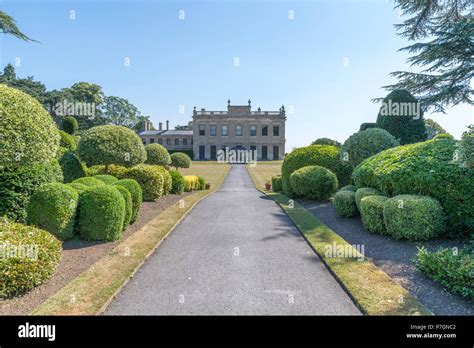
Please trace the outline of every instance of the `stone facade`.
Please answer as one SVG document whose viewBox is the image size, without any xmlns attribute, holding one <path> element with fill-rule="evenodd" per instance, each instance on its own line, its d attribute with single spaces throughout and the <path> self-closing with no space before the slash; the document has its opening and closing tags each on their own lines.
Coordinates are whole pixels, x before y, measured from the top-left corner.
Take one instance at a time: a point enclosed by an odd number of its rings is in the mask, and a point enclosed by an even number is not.
<svg viewBox="0 0 474 348">
<path fill-rule="evenodd" d="M 248 105 L 232 105 L 228 102 L 227 111 L 207 111 L 202 108 L 199 112 L 194 107 L 193 116 L 193 121 L 189 123 L 187 129 L 181 130 L 169 130 L 169 121 L 166 122 L 166 129 L 162 130 L 162 122 L 157 130 L 146 130 L 139 134 L 145 144 L 160 143 L 171 151 L 185 151 L 193 150 L 194 160 L 215 160 L 218 155 L 218 151 L 226 148 L 230 150 L 256 150 L 258 160 L 278 160 L 283 159 L 285 152 L 285 125 L 286 117 L 283 105 L 279 111 L 262 111 L 259 107 L 256 112 L 251 110 L 251 103 L 249 99 Z"/>
</svg>

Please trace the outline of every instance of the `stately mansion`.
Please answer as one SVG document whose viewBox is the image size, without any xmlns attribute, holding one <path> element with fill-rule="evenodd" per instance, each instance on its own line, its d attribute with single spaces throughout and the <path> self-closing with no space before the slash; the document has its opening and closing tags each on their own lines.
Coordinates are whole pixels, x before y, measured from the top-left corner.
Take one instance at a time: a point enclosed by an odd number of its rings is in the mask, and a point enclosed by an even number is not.
<svg viewBox="0 0 474 348">
<path fill-rule="evenodd" d="M 171 151 L 179 151 L 192 152 L 195 160 L 217 160 L 218 151 L 227 149 L 236 151 L 247 150 L 256 151 L 257 160 L 274 160 L 283 159 L 285 152 L 285 123 L 286 119 L 284 105 L 277 111 L 262 111 L 259 107 L 256 112 L 251 110 L 251 101 L 249 100 L 247 105 L 231 105 L 228 99 L 227 111 L 208 111 L 203 108 L 199 111 L 194 107 L 192 120 L 185 129 L 175 130 L 169 130 L 169 121 L 166 121 L 166 128 L 163 130 L 163 125 L 160 121 L 158 130 L 149 130 L 147 124 L 144 131 L 139 134 L 144 144 L 157 143 L 161 144 Z"/>
</svg>

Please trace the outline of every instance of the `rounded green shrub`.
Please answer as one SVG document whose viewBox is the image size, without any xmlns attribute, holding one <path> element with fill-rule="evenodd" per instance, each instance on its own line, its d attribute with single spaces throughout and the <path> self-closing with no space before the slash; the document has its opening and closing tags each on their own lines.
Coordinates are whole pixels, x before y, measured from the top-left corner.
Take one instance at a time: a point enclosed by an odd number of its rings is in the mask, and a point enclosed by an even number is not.
<svg viewBox="0 0 474 348">
<path fill-rule="evenodd" d="M 64 180 L 65 184 L 71 182 L 79 178 L 85 177 L 87 174 L 87 170 L 86 166 L 82 163 L 77 155 L 71 151 L 66 151 L 59 159 L 59 163 L 61 167 L 63 175 Z"/>
<path fill-rule="evenodd" d="M 77 151 L 81 159 L 85 162 L 87 166 L 100 165 L 109 165 L 114 164 L 129 167 L 142 163 L 146 160 L 146 152 L 141 139 L 137 134 L 130 129 L 125 127 L 112 125 L 106 125 L 89 128 L 82 136 L 78 146 Z"/>
<path fill-rule="evenodd" d="M 379 234 L 386 234 L 383 213 L 384 205 L 385 201 L 389 199 L 388 197 L 379 195 L 375 195 L 371 196 L 366 196 L 361 199 L 360 204 L 360 210 L 362 221 L 366 229 L 371 232 Z"/>
<path fill-rule="evenodd" d="M 271 182 L 272 190 L 273 192 L 277 192 L 282 191 L 282 176 L 280 175 L 276 175 L 272 177 Z"/>
<path fill-rule="evenodd" d="M 111 175 L 119 179 L 121 179 L 126 171 L 128 170 L 128 168 L 123 166 L 113 165 L 107 165 L 109 166 L 101 165 L 97 165 L 95 166 L 89 167 L 87 171 L 89 176 L 93 176 L 97 175 L 106 174 Z"/>
<path fill-rule="evenodd" d="M 185 184 L 184 178 L 182 174 L 175 170 L 170 170 L 170 174 L 172 179 L 172 186 L 171 193 L 174 194 L 180 195 L 183 193 Z"/>
<path fill-rule="evenodd" d="M 457 148 L 454 140 L 446 138 L 439 138 L 424 142 L 401 146 L 386 150 L 366 160 L 354 169 L 353 178 L 357 187 L 372 187 L 378 189 L 384 196 L 392 196 L 403 194 L 428 195 L 438 200 L 443 207 L 448 219 L 447 224 L 449 228 L 448 232 L 450 236 L 456 236 L 464 234 L 474 233 L 474 176 L 474 171 L 458 165 L 455 154 Z"/>
<path fill-rule="evenodd" d="M 360 125 L 359 132 L 363 131 L 367 129 L 373 128 L 377 128 L 377 124 L 375 123 L 363 123 Z"/>
<path fill-rule="evenodd" d="M 292 193 L 289 180 L 290 180 L 290 175 L 296 170 L 302 167 L 316 165 L 324 167 L 336 174 L 340 185 L 346 185 L 350 183 L 350 179 L 352 168 L 349 163 L 348 163 L 340 159 L 340 150 L 338 147 L 329 145 L 311 145 L 306 147 L 298 148 L 293 151 L 285 157 L 282 166 L 282 188 L 284 192 L 291 195 Z"/>
<path fill-rule="evenodd" d="M 207 182 L 205 178 L 201 176 L 198 176 L 199 185 L 198 183 L 198 185 L 200 190 L 205 190 Z"/>
<path fill-rule="evenodd" d="M 171 166 L 172 166 L 178 169 L 179 168 L 189 168 L 191 165 L 191 159 L 187 154 L 180 152 L 175 152 L 170 155 L 171 161 Z"/>
<path fill-rule="evenodd" d="M 360 203 L 362 198 L 368 196 L 376 195 L 380 195 L 380 193 L 378 190 L 368 187 L 362 187 L 364 188 L 359 188 L 355 193 L 355 199 L 357 208 L 359 211 L 360 213 Z"/>
<path fill-rule="evenodd" d="M 111 175 L 105 174 L 98 174 L 100 175 L 95 175 L 92 177 L 101 181 L 107 185 L 110 185 L 114 183 L 119 180 L 117 178 Z"/>
<path fill-rule="evenodd" d="M 62 129 L 63 131 L 71 135 L 75 135 L 79 128 L 77 120 L 73 117 L 71 116 L 66 116 L 62 121 L 62 125 L 61 123 Z"/>
<path fill-rule="evenodd" d="M 31 197 L 27 210 L 27 223 L 50 232 L 57 238 L 61 240 L 71 239 L 74 234 L 74 225 L 78 203 L 78 192 L 73 188 L 61 183 L 51 183 L 43 185 L 36 190 Z"/>
<path fill-rule="evenodd" d="M 163 195 L 164 189 L 164 181 L 162 173 L 158 166 L 143 164 L 141 164 L 131 168 L 125 172 L 123 177 L 136 180 L 140 186 L 142 190 L 143 196 L 143 200 L 148 201 L 153 201 Z"/>
<path fill-rule="evenodd" d="M 143 198 L 142 194 L 142 190 L 140 186 L 136 180 L 130 179 L 122 179 L 117 181 L 112 185 L 117 186 L 121 186 L 127 189 L 131 195 L 132 203 L 132 214 L 131 218 L 130 223 L 134 223 L 138 219 L 142 204 Z"/>
<path fill-rule="evenodd" d="M 125 201 L 121 194 L 116 187 L 109 185 L 103 185 L 90 188 L 80 193 L 79 200 L 78 229 L 81 237 L 88 240 L 109 241 L 114 241 L 120 239 L 123 227 L 125 215 Z"/>
<path fill-rule="evenodd" d="M 187 176 L 183 176 L 185 184 L 184 185 L 184 191 L 189 192 L 198 188 L 199 182 L 199 180 L 197 176 L 195 175 L 185 175 Z"/>
<path fill-rule="evenodd" d="M 79 183 L 87 186 L 89 187 L 106 185 L 105 184 L 103 181 L 96 178 L 90 177 L 83 177 L 73 181 L 72 183 Z"/>
<path fill-rule="evenodd" d="M 443 234 L 445 227 L 445 216 L 441 204 L 436 200 L 428 196 L 406 195 L 400 195 L 388 199 L 384 204 L 383 211 L 384 223 L 388 234 L 396 239 L 419 240 L 428 240 Z"/>
<path fill-rule="evenodd" d="M 346 185 L 339 189 L 339 191 L 351 191 L 356 192 L 357 190 L 357 188 L 353 185 Z"/>
<path fill-rule="evenodd" d="M 330 198 L 336 191 L 338 184 L 336 175 L 328 169 L 320 166 L 308 166 L 299 169 L 293 172 L 290 177 L 290 185 L 292 191 L 296 196 L 319 201 L 324 201 Z"/>
<path fill-rule="evenodd" d="M 133 204 L 131 194 L 126 188 L 120 185 L 113 185 L 120 193 L 124 199 L 125 205 L 125 212 L 123 226 L 123 230 L 124 230 L 130 225 L 133 212 Z"/>
<path fill-rule="evenodd" d="M 74 189 L 79 193 L 89 188 L 89 187 L 83 184 L 79 183 L 67 183 L 66 185 L 73 188 Z"/>
<path fill-rule="evenodd" d="M 154 169 L 161 173 L 163 178 L 163 190 L 161 195 L 166 195 L 169 193 L 170 193 L 172 186 L 172 180 L 171 176 L 169 172 L 165 167 L 157 165 L 153 165 Z"/>
<path fill-rule="evenodd" d="M 311 145 L 330 145 L 338 147 L 342 146 L 340 145 L 342 144 L 337 141 L 329 138 L 319 138 L 314 141 L 313 141 Z"/>
<path fill-rule="evenodd" d="M 333 201 L 333 205 L 336 211 L 340 216 L 347 217 L 352 217 L 358 215 L 358 211 L 355 202 L 355 192 L 351 190 L 339 190 L 334 196 Z"/>
<path fill-rule="evenodd" d="M 421 108 L 417 108 L 418 103 L 417 99 L 409 92 L 405 90 L 394 90 L 387 95 L 384 99 L 377 118 L 377 127 L 384 129 L 394 136 L 402 145 L 424 141 L 428 138 Z"/>
<path fill-rule="evenodd" d="M 4 167 L 0 172 L 0 216 L 6 216 L 18 222 L 26 222 L 26 209 L 31 195 L 37 188 L 44 184 L 54 182 L 61 182 L 63 179 L 61 168 L 57 160 L 53 160 L 49 162 L 33 164 L 29 166 L 11 167 Z"/>
<path fill-rule="evenodd" d="M 2 256 L 0 259 L 0 298 L 6 298 L 22 294 L 32 289 L 51 277 L 54 273 L 60 261 L 62 253 L 62 246 L 61 242 L 48 232 L 34 227 L 11 222 L 4 218 L 0 218 L 0 236 L 1 234 L 0 253 Z"/>
<path fill-rule="evenodd" d="M 384 150 L 400 145 L 398 141 L 389 133 L 385 130 L 378 128 L 368 128 L 370 129 L 355 133 L 348 138 L 344 143 L 341 150 L 343 154 L 347 154 L 347 159 L 351 165 L 356 166 L 365 159 L 370 157 Z"/>
<path fill-rule="evenodd" d="M 60 130 L 59 132 L 60 136 L 60 147 L 63 147 L 71 151 L 76 151 L 77 147 L 76 139 L 71 135 L 67 133 L 64 131 Z"/>
<path fill-rule="evenodd" d="M 145 163 L 155 165 L 169 165 L 171 162 L 171 158 L 169 153 L 167 149 L 163 146 L 159 144 L 156 143 L 145 145 L 145 149 L 147 154 L 147 159 Z"/>
<path fill-rule="evenodd" d="M 59 146 L 60 138 L 59 132 L 51 116 L 36 99 L 25 93 L 17 89 L 0 84 L 0 125 L 1 135 L 0 158 L 0 167 L 19 166 L 29 165 L 49 162 L 54 159 Z"/>
</svg>

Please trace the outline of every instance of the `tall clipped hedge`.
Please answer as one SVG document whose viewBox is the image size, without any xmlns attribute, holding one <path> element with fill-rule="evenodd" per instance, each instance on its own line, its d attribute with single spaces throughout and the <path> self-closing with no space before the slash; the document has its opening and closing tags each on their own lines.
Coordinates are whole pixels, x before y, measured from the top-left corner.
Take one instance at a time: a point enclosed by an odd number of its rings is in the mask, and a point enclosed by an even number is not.
<svg viewBox="0 0 474 348">
<path fill-rule="evenodd" d="M 61 167 L 65 183 L 71 182 L 79 178 L 85 177 L 87 174 L 87 169 L 84 164 L 80 161 L 79 157 L 72 151 L 66 151 L 59 159 L 59 163 Z"/>
<path fill-rule="evenodd" d="M 147 158 L 145 163 L 149 164 L 158 165 L 169 165 L 171 162 L 171 158 L 169 153 L 167 149 L 163 146 L 159 144 L 155 143 L 144 146 L 147 153 Z"/>
<path fill-rule="evenodd" d="M 25 93 L 19 90 L 0 84 L 0 123 L 1 137 L 0 156 L 0 166 L 18 166 L 49 162 L 54 158 L 59 147 L 60 137 L 59 132 L 51 116 L 36 99 Z"/>
<path fill-rule="evenodd" d="M 140 212 L 143 199 L 142 190 L 140 186 L 136 180 L 130 179 L 122 179 L 112 184 L 115 186 L 121 186 L 125 188 L 130 192 L 132 201 L 132 214 L 130 223 L 135 222 L 138 218 Z"/>
<path fill-rule="evenodd" d="M 346 162 L 341 160 L 340 155 L 340 150 L 338 147 L 329 145 L 310 145 L 310 146 L 298 148 L 293 151 L 285 157 L 282 166 L 282 187 L 284 192 L 288 194 L 292 193 L 289 182 L 290 176 L 294 171 L 305 166 L 318 165 L 328 169 L 335 173 L 341 186 L 349 184 L 352 167 Z"/>
<path fill-rule="evenodd" d="M 457 161 L 453 160 L 457 142 L 448 137 L 439 137 L 423 142 L 401 146 L 386 150 L 365 160 L 354 169 L 353 176 L 356 187 L 371 187 L 380 191 L 383 195 L 392 196 L 403 194 L 411 194 L 431 196 L 439 201 L 447 214 L 447 224 L 449 231 L 453 234 L 465 232 L 474 233 L 474 171 L 458 165 Z"/>
<path fill-rule="evenodd" d="M 157 166 L 144 164 L 140 164 L 128 170 L 124 173 L 123 178 L 133 179 L 137 181 L 141 188 L 143 196 L 143 200 L 148 201 L 153 201 L 163 195 L 164 189 L 164 179 L 161 170 Z"/>
<path fill-rule="evenodd" d="M 112 125 L 92 127 L 84 133 L 79 142 L 77 150 L 80 157 L 88 166 L 99 165 L 109 165 L 114 164 L 129 167 L 142 163 L 146 160 L 146 152 L 140 137 L 130 129 L 125 127 Z"/>
<path fill-rule="evenodd" d="M 419 102 L 411 93 L 405 90 L 395 90 L 391 92 L 384 98 L 382 106 L 377 117 L 376 127 L 384 129 L 394 136 L 403 145 L 427 140 L 427 134 L 422 111 L 417 115 L 413 108 L 411 111 L 406 108 L 405 109 L 404 115 L 401 115 L 405 106 L 414 105 Z M 396 115 L 395 106 L 399 109 L 398 115 Z"/>
</svg>

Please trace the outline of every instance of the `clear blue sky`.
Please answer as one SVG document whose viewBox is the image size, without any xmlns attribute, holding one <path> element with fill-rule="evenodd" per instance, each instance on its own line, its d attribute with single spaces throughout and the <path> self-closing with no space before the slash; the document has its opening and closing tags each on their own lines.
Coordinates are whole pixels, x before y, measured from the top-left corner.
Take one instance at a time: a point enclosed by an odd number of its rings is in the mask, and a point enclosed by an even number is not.
<svg viewBox="0 0 474 348">
<path fill-rule="evenodd" d="M 15 18 L 23 32 L 42 43 L 27 43 L 5 35 L 0 36 L 1 66 L 21 58 L 21 66 L 16 68 L 18 76 L 24 77 L 32 75 L 51 89 L 59 89 L 80 81 L 94 82 L 102 86 L 105 94 L 127 98 L 145 115 L 150 115 L 154 124 L 169 119 L 172 126 L 190 121 L 193 106 L 210 110 L 225 110 L 229 97 L 233 104 L 246 104 L 250 97 L 255 110 L 259 106 L 264 110 L 277 110 L 283 103 L 288 111 L 287 128 L 287 151 L 296 146 L 306 145 L 318 137 L 328 137 L 343 141 L 359 128 L 360 123 L 375 121 L 378 107 L 369 100 L 387 94 L 380 86 L 394 82 L 389 73 L 395 70 L 406 69 L 406 55 L 396 51 L 409 43 L 396 35 L 393 24 L 401 21 L 391 1 L 380 0 L 274 1 L 131 1 L 89 1 L 0 0 L 0 7 Z M 474 117 L 472 107 L 465 105 L 449 110 L 447 115 L 431 116 L 458 138 Z M 180 105 L 185 105 L 185 114 L 179 113 Z M 130 60 L 130 67 L 123 65 L 127 56 Z M 185 19 L 179 19 L 180 10 L 184 11 Z M 71 10 L 75 12 L 75 20 L 70 19 Z M 235 58 L 239 60 L 240 66 L 234 67 Z M 288 17 L 293 10 L 294 20 Z"/>
</svg>

